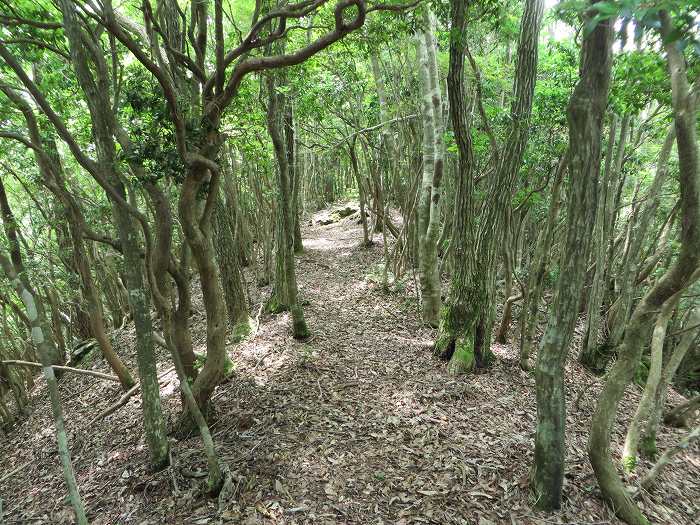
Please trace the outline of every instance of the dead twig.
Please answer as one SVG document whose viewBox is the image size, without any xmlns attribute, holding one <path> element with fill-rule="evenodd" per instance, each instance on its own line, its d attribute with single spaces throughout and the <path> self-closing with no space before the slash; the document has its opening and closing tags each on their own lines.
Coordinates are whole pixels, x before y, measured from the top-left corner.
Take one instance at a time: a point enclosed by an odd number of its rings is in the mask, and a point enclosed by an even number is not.
<svg viewBox="0 0 700 525">
<path fill-rule="evenodd" d="M 75 368 L 66 366 L 50 365 L 53 369 L 58 370 L 67 371 L 82 375 L 86 375 L 95 377 L 115 382 L 120 382 L 119 378 L 115 376 L 95 371 Z M 20 360 L 5 360 L 0 362 L 2 365 L 9 365 L 24 366 L 38 368 L 43 368 L 44 365 L 40 363 Z"/>
<path fill-rule="evenodd" d="M 123 394 L 119 399 L 119 400 L 101 412 L 88 423 L 89 426 L 115 412 L 120 408 L 127 404 L 130 399 L 140 391 L 141 387 L 140 383 L 139 383 Z M 175 368 L 170 368 L 158 376 L 158 382 L 166 375 L 173 371 Z"/>
<path fill-rule="evenodd" d="M 32 463 L 33 462 L 29 461 L 14 469 L 0 478 L 0 485 L 15 474 L 22 470 Z"/>
</svg>

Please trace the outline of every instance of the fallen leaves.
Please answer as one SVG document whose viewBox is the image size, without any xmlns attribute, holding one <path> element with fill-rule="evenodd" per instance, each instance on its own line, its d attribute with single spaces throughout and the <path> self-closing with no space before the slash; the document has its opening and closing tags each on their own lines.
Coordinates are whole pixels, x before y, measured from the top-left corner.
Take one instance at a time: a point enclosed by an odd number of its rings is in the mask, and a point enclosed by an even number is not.
<svg viewBox="0 0 700 525">
<path fill-rule="evenodd" d="M 519 371 L 516 350 L 506 345 L 493 345 L 500 361 L 486 374 L 453 379 L 428 350 L 434 332 L 422 327 L 416 314 L 411 281 L 402 293 L 386 294 L 364 277 L 382 259 L 382 246 L 360 250 L 361 231 L 349 218 L 335 224 L 307 229 L 305 254 L 298 259 L 299 288 L 309 302 L 304 311 L 315 338 L 304 344 L 290 338 L 287 314 L 264 317 L 254 339 L 228 349 L 237 366 L 235 378 L 217 389 L 215 403 L 219 416 L 212 428 L 218 452 L 233 471 L 228 496 L 217 502 L 204 496 L 206 466 L 197 436 L 173 444 L 173 472 L 147 473 L 139 404 L 130 403 L 91 428 L 84 423 L 120 396 L 118 389 L 103 391 L 87 378 L 66 377 L 61 384 L 79 483 L 93 523 L 156 524 L 321 524 L 350 523 L 496 525 L 566 523 L 619 523 L 600 499 L 585 451 L 593 399 L 602 385 L 595 381 L 578 407 L 569 406 L 566 501 L 561 513 L 545 515 L 530 508 L 528 478 L 533 456 L 533 437 L 536 412 L 532 376 Z M 59 523 L 68 508 L 43 389 L 34 392 L 35 412 L 0 443 L 0 473 L 32 461 L 0 487 L 7 519 L 26 523 Z M 700 496 L 700 462 L 697 445 L 663 475 L 662 487 L 643 502 L 653 522 L 684 523 L 697 519 Z M 571 400 L 591 378 L 574 363 L 567 364 L 567 394 Z M 199 296 L 194 293 L 193 343 L 198 352 L 204 348 L 206 337 Z M 133 334 L 127 330 L 113 335 L 128 362 L 134 365 Z M 163 399 L 167 410 L 174 418 L 180 407 L 176 391 Z M 678 431 L 664 428 L 659 440 L 662 447 L 677 440 Z M 630 390 L 620 412 L 630 414 L 639 393 Z M 159 368 L 170 368 L 168 356 L 159 352 Z M 172 478 L 176 480 L 181 492 L 174 497 Z"/>
</svg>

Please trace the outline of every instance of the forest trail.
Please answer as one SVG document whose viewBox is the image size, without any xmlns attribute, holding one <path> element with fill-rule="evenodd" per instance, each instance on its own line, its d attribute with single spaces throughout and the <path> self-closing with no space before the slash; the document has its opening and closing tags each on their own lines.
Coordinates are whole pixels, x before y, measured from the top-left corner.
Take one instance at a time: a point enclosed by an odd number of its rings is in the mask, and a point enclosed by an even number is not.
<svg viewBox="0 0 700 525">
<path fill-rule="evenodd" d="M 400 292 L 385 294 L 380 287 L 381 240 L 370 249 L 360 248 L 361 232 L 355 216 L 324 227 L 315 223 L 304 228 L 304 253 L 297 258 L 299 285 L 312 338 L 304 343 L 290 338 L 288 315 L 262 316 L 258 331 L 246 343 L 228 348 L 237 368 L 232 378 L 218 388 L 214 400 L 219 416 L 212 428 L 218 451 L 234 473 L 232 498 L 220 510 L 216 501 L 198 496 L 204 465 L 197 436 L 173 444 L 174 467 L 159 473 L 144 472 L 145 457 L 138 398 L 92 426 L 89 419 L 121 396 L 116 386 L 80 376 L 67 376 L 61 384 L 78 483 L 93 523 L 240 523 L 245 524 L 280 523 L 432 523 L 436 524 L 619 523 L 601 500 L 584 448 L 593 403 L 602 383 L 579 376 L 586 373 L 572 362 L 567 368 L 569 406 L 567 472 L 564 509 L 555 515 L 537 513 L 528 504 L 528 474 L 532 459 L 536 410 L 533 377 L 520 371 L 514 348 L 497 345 L 498 362 L 486 374 L 454 378 L 428 348 L 434 333 L 420 324 L 410 279 Z M 24 466 L 0 485 L 6 523 L 70 523 L 43 383 L 33 394 L 35 412 L 0 443 L 0 476 Z M 640 501 L 646 513 L 657 523 L 697 523 L 700 494 L 700 454 L 696 445 L 663 474 L 663 488 Z M 162 392 L 172 419 L 180 407 L 174 378 L 164 355 L 159 355 Z M 133 366 L 133 334 L 128 330 L 113 335 L 118 349 Z M 201 351 L 205 336 L 200 303 L 196 303 L 192 326 Z M 664 427 L 660 447 L 674 443 L 683 432 Z M 637 387 L 622 404 L 626 421 L 639 395 Z M 593 386 L 582 396 L 580 407 L 573 405 L 581 386 L 593 382 Z M 106 369 L 100 357 L 92 367 Z"/>
</svg>

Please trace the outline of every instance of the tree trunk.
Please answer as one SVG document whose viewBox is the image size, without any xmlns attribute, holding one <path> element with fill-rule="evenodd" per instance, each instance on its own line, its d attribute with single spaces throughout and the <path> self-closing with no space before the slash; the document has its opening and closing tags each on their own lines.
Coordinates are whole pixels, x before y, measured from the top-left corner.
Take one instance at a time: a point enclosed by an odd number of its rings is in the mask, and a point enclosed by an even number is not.
<svg viewBox="0 0 700 525">
<path fill-rule="evenodd" d="M 561 158 L 556 169 L 555 177 L 551 191 L 550 204 L 547 220 L 537 239 L 528 274 L 528 279 L 521 318 L 520 363 L 521 369 L 528 371 L 533 367 L 530 358 L 533 349 L 535 329 L 538 321 L 539 305 L 542 295 L 547 265 L 561 203 L 561 191 L 564 174 L 568 163 L 568 151 Z"/>
<path fill-rule="evenodd" d="M 652 407 L 645 424 L 641 427 L 640 450 L 643 457 L 650 458 L 655 457 L 657 449 L 656 444 L 657 431 L 661 421 L 669 387 L 672 382 L 681 363 L 694 342 L 695 342 L 700 324 L 700 307 L 694 307 L 686 322 L 689 329 L 683 336 L 662 370 L 658 386 L 656 388 Z M 668 423 L 665 417 L 664 422 Z"/>
<path fill-rule="evenodd" d="M 448 299 L 443 308 L 441 314 L 438 337 L 435 343 L 435 351 L 441 358 L 450 360 L 450 369 L 455 372 L 470 371 L 481 356 L 475 355 L 476 327 L 476 313 L 480 305 L 475 294 L 475 287 L 471 279 L 474 274 L 471 267 L 474 258 L 470 257 L 474 236 L 474 224 L 470 217 L 473 211 L 473 177 L 474 157 L 469 114 L 465 105 L 466 95 L 464 76 L 464 52 L 466 45 L 466 3 L 459 0 L 450 0 L 452 27 L 449 43 L 449 66 L 447 79 L 449 103 L 449 112 L 459 156 L 457 173 L 453 228 L 451 242 L 454 260 L 463 262 L 456 264 L 451 279 Z"/>
<path fill-rule="evenodd" d="M 92 166 L 91 176 L 101 179 L 110 200 L 125 264 L 125 271 L 131 311 L 133 315 L 136 334 L 136 351 L 142 395 L 142 405 L 146 438 L 150 454 L 151 468 L 160 469 L 168 464 L 168 445 L 157 377 L 152 334 L 152 326 L 149 297 L 143 282 L 143 266 L 137 230 L 126 204 L 126 191 L 117 170 L 116 149 L 114 138 L 117 134 L 111 102 L 109 98 L 110 91 L 109 78 L 103 75 L 93 76 L 89 57 L 98 61 L 98 56 L 90 55 L 85 46 L 84 36 L 78 21 L 75 4 L 67 0 L 60 0 L 59 4 L 62 12 L 65 32 L 70 45 L 71 61 L 90 113 L 97 160 L 96 166 Z"/>
<path fill-rule="evenodd" d="M 496 254 L 502 240 L 507 208 L 510 204 L 528 137 L 538 58 L 538 40 L 544 4 L 542 0 L 527 0 L 521 22 L 513 99 L 506 142 L 497 169 L 488 190 L 488 196 L 480 213 L 475 210 L 471 194 L 468 199 L 460 194 L 464 171 L 460 166 L 453 232 L 457 232 L 465 227 L 456 220 L 462 214 L 471 222 L 475 216 L 480 214 L 478 232 L 471 223 L 467 234 L 456 233 L 454 260 L 465 262 L 456 266 L 453 276 L 453 288 L 461 290 L 454 294 L 454 302 L 443 311 L 436 349 L 444 357 L 450 357 L 449 369 L 453 373 L 462 373 L 485 366 L 494 358 L 490 350 L 491 332 L 495 315 L 495 296 Z M 451 40 L 450 50 L 452 71 L 448 73 L 448 91 L 452 121 L 461 161 L 469 159 L 472 163 L 465 139 L 457 139 L 458 129 L 466 122 L 466 117 L 459 117 L 455 112 L 465 112 L 464 102 L 455 99 L 451 92 L 457 88 L 464 99 L 464 87 L 459 88 L 457 79 L 450 80 L 450 75 L 463 74 L 463 60 L 451 57 L 453 53 L 465 53 L 463 24 L 454 25 L 451 33 L 461 33 Z M 473 191 L 473 183 L 463 189 Z M 453 15 L 458 12 L 453 4 Z M 461 133 L 470 134 L 467 128 Z M 460 49 L 454 48 L 453 43 L 458 45 Z"/>
<path fill-rule="evenodd" d="M 203 367 L 192 387 L 193 393 L 201 410 L 207 414 L 212 393 L 223 377 L 226 355 L 225 343 L 226 327 L 226 309 L 216 256 L 211 234 L 211 215 L 215 201 L 218 197 L 219 173 L 209 173 L 208 168 L 195 163 L 190 168 L 181 189 L 178 205 L 179 216 L 185 238 L 196 264 L 201 286 L 207 321 L 207 356 Z M 197 196 L 205 182 L 209 182 L 207 201 L 201 214 L 197 205 Z M 216 143 L 219 139 L 212 139 L 211 143 Z"/>
<path fill-rule="evenodd" d="M 34 299 L 37 309 L 38 321 L 41 325 L 44 333 L 49 334 L 49 324 L 47 320 L 44 305 L 39 301 L 36 293 L 30 285 L 28 274 L 24 266 L 19 240 L 19 233 L 17 229 L 17 224 L 9 204 L 2 179 L 0 179 L 0 212 L 2 216 L 3 227 L 8 241 L 11 261 L 18 276 L 21 281 L 24 288 L 29 291 Z M 56 345 L 52 345 L 46 348 L 48 353 L 47 356 L 51 364 L 62 364 L 66 361 Z"/>
<path fill-rule="evenodd" d="M 594 230 L 594 243 L 595 271 L 589 294 L 586 321 L 581 351 L 579 355 L 579 361 L 589 369 L 597 373 L 604 369 L 598 359 L 598 337 L 600 321 L 601 305 L 603 296 L 605 277 L 604 257 L 608 239 L 607 235 L 611 230 L 608 219 L 608 208 L 612 200 L 611 192 L 615 185 L 615 180 L 612 160 L 618 119 L 617 115 L 613 114 L 610 125 L 608 139 L 608 145 L 606 154 L 604 176 L 600 186 L 599 197 Z M 624 143 L 621 135 L 620 143 Z"/>
<path fill-rule="evenodd" d="M 602 21 L 583 41 L 580 62 L 580 77 L 569 102 L 567 112 L 569 131 L 569 177 L 570 183 L 567 208 L 566 239 L 549 320 L 538 354 L 536 372 L 537 423 L 535 441 L 535 459 L 532 488 L 537 507 L 544 510 L 560 509 L 564 472 L 566 411 L 563 370 L 579 309 L 579 301 L 584 281 L 596 211 L 598 181 L 600 168 L 602 121 L 609 89 L 611 67 L 612 21 Z"/>
<path fill-rule="evenodd" d="M 628 471 L 632 471 L 637 463 L 637 454 L 642 426 L 650 416 L 656 396 L 656 391 L 660 384 L 662 375 L 663 351 L 668 324 L 680 300 L 680 294 L 675 294 L 664 303 L 658 316 L 652 333 L 651 344 L 651 362 L 644 390 L 638 406 L 627 430 L 623 451 L 622 461 L 624 468 Z"/>
<path fill-rule="evenodd" d="M 618 405 L 638 365 L 642 350 L 647 343 L 654 316 L 668 299 L 686 287 L 698 265 L 700 257 L 700 184 L 698 177 L 698 160 L 695 104 L 688 85 L 684 59 L 668 36 L 671 31 L 671 24 L 667 13 L 661 10 L 662 34 L 666 42 L 665 46 L 671 79 L 673 108 L 679 164 L 679 177 L 681 197 L 681 247 L 677 260 L 647 293 L 635 309 L 625 329 L 625 335 L 617 353 L 618 359 L 608 373 L 608 377 L 599 398 L 592 420 L 588 451 L 601 491 L 617 515 L 631 525 L 645 525 L 649 523 L 627 492 L 618 474 L 610 454 L 611 433 L 615 421 Z M 643 214 L 639 223 L 649 222 L 648 214 Z"/>
<path fill-rule="evenodd" d="M 55 377 L 50 356 L 55 354 L 54 343 L 45 328 L 45 323 L 40 319 L 38 307 L 31 289 L 26 287 L 24 283 L 25 279 L 20 278 L 12 263 L 4 253 L 0 253 L 0 265 L 24 304 L 31 326 L 32 339 L 42 364 L 42 370 L 48 386 L 48 391 L 51 403 L 59 453 L 63 469 L 63 474 L 68 490 L 71 503 L 79 525 L 87 525 L 88 522 L 78 488 L 72 464 L 56 377 Z"/>
<path fill-rule="evenodd" d="M 421 81 L 423 132 L 423 175 L 418 207 L 419 223 L 418 235 L 419 245 L 419 271 L 422 305 L 422 318 L 425 323 L 432 326 L 437 326 L 441 307 L 441 287 L 438 262 L 438 242 L 440 230 L 440 189 L 444 166 L 442 104 L 438 75 L 434 31 L 435 22 L 432 14 L 426 7 L 422 22 L 424 26 L 423 32 L 416 34 L 419 74 Z"/>
<path fill-rule="evenodd" d="M 650 490 L 661 472 L 671 460 L 674 456 L 683 451 L 688 450 L 691 444 L 695 440 L 700 439 L 700 425 L 693 428 L 689 433 L 684 436 L 678 444 L 667 450 L 640 482 L 641 487 L 646 490 Z"/>
<path fill-rule="evenodd" d="M 352 170 L 358 189 L 360 213 L 360 219 L 363 231 L 363 238 L 362 247 L 370 247 L 373 243 L 371 238 L 367 221 L 367 213 L 365 209 L 366 199 L 364 188 L 364 182 L 360 174 L 356 150 L 356 137 L 354 137 L 348 147 Z"/>
<path fill-rule="evenodd" d="M 214 204 L 215 208 L 212 218 L 212 228 L 213 236 L 216 240 L 214 247 L 220 271 L 229 324 L 232 329 L 232 338 L 235 343 L 239 342 L 249 334 L 251 329 L 251 320 L 249 315 L 243 282 L 239 256 L 236 252 L 235 232 L 231 228 L 231 223 L 228 219 L 229 213 L 224 204 L 223 199 L 219 196 Z"/>
<path fill-rule="evenodd" d="M 298 299 L 297 285 L 293 247 L 293 224 L 291 196 L 292 190 L 289 175 L 289 153 L 284 139 L 282 126 L 285 112 L 290 110 L 285 104 L 285 96 L 277 91 L 275 82 L 272 78 L 268 83 L 269 93 L 269 99 L 267 117 L 268 130 L 273 143 L 277 162 L 278 185 L 279 221 L 278 257 L 281 263 L 278 267 L 275 285 L 278 294 L 280 288 L 284 289 L 286 301 L 281 304 L 286 303 L 292 316 L 293 328 L 293 336 L 297 339 L 307 339 L 310 334 L 304 316 L 303 309 Z"/>
</svg>

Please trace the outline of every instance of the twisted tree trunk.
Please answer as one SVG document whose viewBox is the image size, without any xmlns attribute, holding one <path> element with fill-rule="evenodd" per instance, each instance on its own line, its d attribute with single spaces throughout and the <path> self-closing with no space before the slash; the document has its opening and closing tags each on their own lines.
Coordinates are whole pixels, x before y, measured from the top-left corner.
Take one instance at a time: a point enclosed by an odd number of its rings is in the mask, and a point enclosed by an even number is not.
<svg viewBox="0 0 700 525">
<path fill-rule="evenodd" d="M 646 346 L 654 317 L 667 300 L 687 286 L 700 261 L 700 187 L 696 130 L 696 115 L 694 98 L 689 89 L 684 59 L 672 40 L 668 38 L 672 29 L 669 17 L 665 11 L 661 11 L 660 16 L 671 80 L 674 121 L 679 162 L 679 172 L 681 199 L 681 248 L 677 260 L 647 293 L 636 307 L 625 329 L 625 334 L 618 351 L 618 359 L 609 371 L 607 380 L 601 393 L 592 419 L 588 453 L 602 493 L 617 515 L 631 525 L 645 525 L 649 523 L 629 495 L 613 464 L 610 452 L 611 434 L 619 404 L 639 362 L 642 350 Z M 650 220 L 643 216 L 639 222 Z"/>
</svg>

